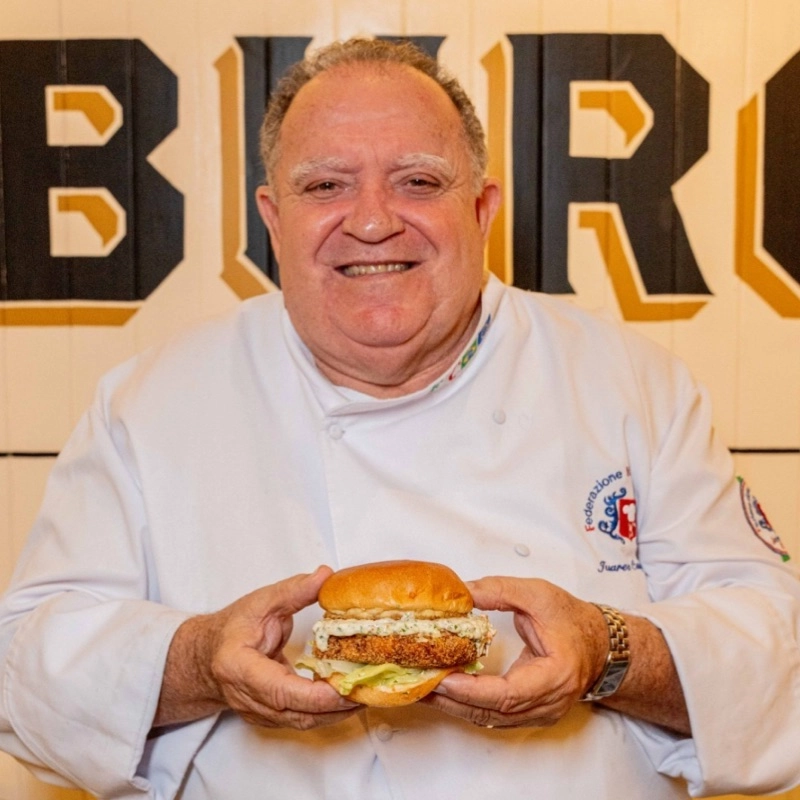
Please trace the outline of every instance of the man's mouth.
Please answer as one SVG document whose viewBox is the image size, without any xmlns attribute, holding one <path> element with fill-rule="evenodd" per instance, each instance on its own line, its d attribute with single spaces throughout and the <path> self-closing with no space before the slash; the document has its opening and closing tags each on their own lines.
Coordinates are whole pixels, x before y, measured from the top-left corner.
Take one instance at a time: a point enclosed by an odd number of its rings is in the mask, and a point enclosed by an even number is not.
<svg viewBox="0 0 800 800">
<path fill-rule="evenodd" d="M 349 265 L 339 268 L 340 272 L 347 277 L 353 277 L 400 272 L 404 272 L 410 269 L 414 266 L 414 262 L 396 262 L 392 263 L 367 264 Z"/>
</svg>

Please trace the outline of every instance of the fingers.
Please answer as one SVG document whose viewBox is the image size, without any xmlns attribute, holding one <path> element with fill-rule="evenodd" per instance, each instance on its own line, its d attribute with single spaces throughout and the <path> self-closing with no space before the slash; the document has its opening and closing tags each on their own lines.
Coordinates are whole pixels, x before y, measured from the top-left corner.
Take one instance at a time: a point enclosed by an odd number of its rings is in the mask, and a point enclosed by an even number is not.
<svg viewBox="0 0 800 800">
<path fill-rule="evenodd" d="M 229 707 L 250 723 L 270 728 L 287 727 L 303 730 L 336 723 L 350 716 L 358 706 L 344 699 L 325 682 L 308 680 L 297 675 L 283 662 L 271 659 L 251 650 L 242 653 L 235 663 L 227 664 L 228 672 L 224 675 L 223 694 Z"/>
<path fill-rule="evenodd" d="M 581 680 L 596 672 L 606 656 L 607 642 L 602 615 L 594 605 L 578 598 L 561 588 L 544 580 L 501 577 L 486 577 L 469 584 L 476 606 L 483 609 L 513 612 L 515 628 L 531 652 L 541 657 L 551 657 L 562 662 L 561 666 L 579 672 Z"/>
<path fill-rule="evenodd" d="M 542 683 L 535 667 L 531 664 L 532 668 L 527 675 L 522 670 L 515 676 L 510 673 L 504 677 L 456 675 L 449 676 L 427 700 L 429 704 L 446 713 L 482 727 L 545 727 L 555 724 L 571 707 L 569 700 L 557 691 L 531 691 Z"/>
<path fill-rule="evenodd" d="M 567 713 L 581 696 L 592 674 L 596 634 L 592 632 L 596 609 L 554 585 L 542 580 L 489 577 L 468 584 L 476 605 L 481 609 L 513 612 L 515 628 L 524 645 L 521 655 L 503 676 L 478 675 L 480 676 L 452 675 L 441 684 L 441 691 L 429 702 L 444 712 L 476 724 L 496 727 L 552 725 Z"/>
<path fill-rule="evenodd" d="M 442 712 L 478 726 L 486 728 L 550 727 L 558 722 L 564 716 L 559 706 L 542 705 L 531 711 L 508 713 L 499 713 L 493 709 L 462 704 L 448 697 L 437 694 L 431 694 L 422 701 Z"/>
<path fill-rule="evenodd" d="M 284 660 L 283 648 L 292 631 L 293 614 L 316 600 L 320 586 L 331 572 L 329 567 L 321 567 L 309 575 L 298 575 L 273 585 L 264 587 L 234 602 L 218 612 L 192 617 L 179 626 L 171 641 L 165 665 L 158 705 L 153 724 L 159 726 L 197 719 L 228 706 L 250 719 L 265 725 L 286 725 L 305 728 L 337 721 L 346 709 L 336 692 L 330 688 L 298 677 Z"/>
<path fill-rule="evenodd" d="M 445 696 L 460 703 L 483 709 L 490 709 L 503 714 L 513 714 L 530 710 L 538 703 L 536 698 L 520 691 L 507 677 L 497 676 L 482 676 L 479 681 L 476 676 L 456 675 L 444 684 Z"/>
<path fill-rule="evenodd" d="M 220 624 L 211 661 L 213 677 L 226 704 L 248 722 L 266 727 L 287 727 L 306 729 L 335 723 L 349 716 L 358 706 L 345 700 L 327 684 L 302 678 L 294 672 L 283 654 L 283 648 L 291 634 L 294 614 L 317 600 L 320 587 L 332 571 L 328 566 L 322 566 L 310 574 L 300 574 L 259 589 L 230 605 L 216 616 Z"/>
</svg>

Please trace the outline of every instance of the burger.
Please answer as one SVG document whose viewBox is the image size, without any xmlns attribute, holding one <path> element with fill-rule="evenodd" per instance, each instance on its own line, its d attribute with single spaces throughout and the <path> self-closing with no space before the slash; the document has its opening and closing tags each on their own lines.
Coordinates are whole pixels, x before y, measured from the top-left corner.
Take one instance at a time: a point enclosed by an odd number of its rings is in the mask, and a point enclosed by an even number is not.
<svg viewBox="0 0 800 800">
<path fill-rule="evenodd" d="M 379 562 L 351 567 L 332 574 L 320 588 L 319 603 L 325 612 L 324 618 L 314 624 L 310 655 L 302 656 L 296 666 L 314 671 L 316 677 L 327 681 L 344 697 L 369 706 L 386 707 L 411 704 L 429 693 L 452 671 L 475 672 L 481 668 L 478 659 L 485 655 L 495 632 L 486 616 L 472 614 L 473 600 L 467 587 L 452 569 L 437 563 L 401 560 Z"/>
</svg>

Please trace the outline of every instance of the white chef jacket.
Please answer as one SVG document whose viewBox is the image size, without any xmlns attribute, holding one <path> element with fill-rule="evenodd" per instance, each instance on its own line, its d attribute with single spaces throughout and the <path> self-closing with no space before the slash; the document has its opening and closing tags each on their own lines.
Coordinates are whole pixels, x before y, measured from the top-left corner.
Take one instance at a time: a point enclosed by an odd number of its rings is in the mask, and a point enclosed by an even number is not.
<svg viewBox="0 0 800 800">
<path fill-rule="evenodd" d="M 0 745 L 50 779 L 55 776 L 105 797 L 249 800 L 273 797 L 396 800 L 435 798 L 642 798 L 666 800 L 691 794 L 783 790 L 800 781 L 797 735 L 800 730 L 800 584 L 747 486 L 733 479 L 730 456 L 713 434 L 708 401 L 682 364 L 648 340 L 557 299 L 511 289 L 491 277 L 484 291 L 478 333 L 453 368 L 426 390 L 384 401 L 334 386 L 321 376 L 288 319 L 280 293 L 261 297 L 118 368 L 102 381 L 97 397 L 54 466 L 42 508 L 0 611 Z M 467 580 L 489 574 L 546 578 L 579 596 L 645 616 L 662 629 L 673 652 L 691 715 L 693 739 L 681 738 L 601 707 L 581 703 L 551 729 L 483 730 L 420 705 L 399 709 L 366 709 L 340 725 L 307 732 L 260 729 L 227 712 L 149 735 L 170 636 L 187 616 L 219 609 L 249 591 L 324 563 L 337 567 L 394 557 L 446 562 Z M 508 614 L 490 613 L 498 634 L 484 666 L 488 673 L 502 673 L 523 647 Z M 286 654 L 292 660 L 306 647 L 318 606 L 298 613 Z"/>
</svg>

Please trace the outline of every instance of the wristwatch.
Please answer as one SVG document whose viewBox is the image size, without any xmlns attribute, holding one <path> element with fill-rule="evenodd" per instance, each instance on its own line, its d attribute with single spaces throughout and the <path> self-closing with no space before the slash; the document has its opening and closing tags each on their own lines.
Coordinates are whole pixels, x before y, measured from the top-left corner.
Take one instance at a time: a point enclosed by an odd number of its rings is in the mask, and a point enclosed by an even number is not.
<svg viewBox="0 0 800 800">
<path fill-rule="evenodd" d="M 608 627 L 609 645 L 609 651 L 603 671 L 595 684 L 580 700 L 585 701 L 593 701 L 609 697 L 617 691 L 626 675 L 630 662 L 630 650 L 627 627 L 625 620 L 617 610 L 605 605 L 595 604 L 602 613 Z"/>
</svg>

